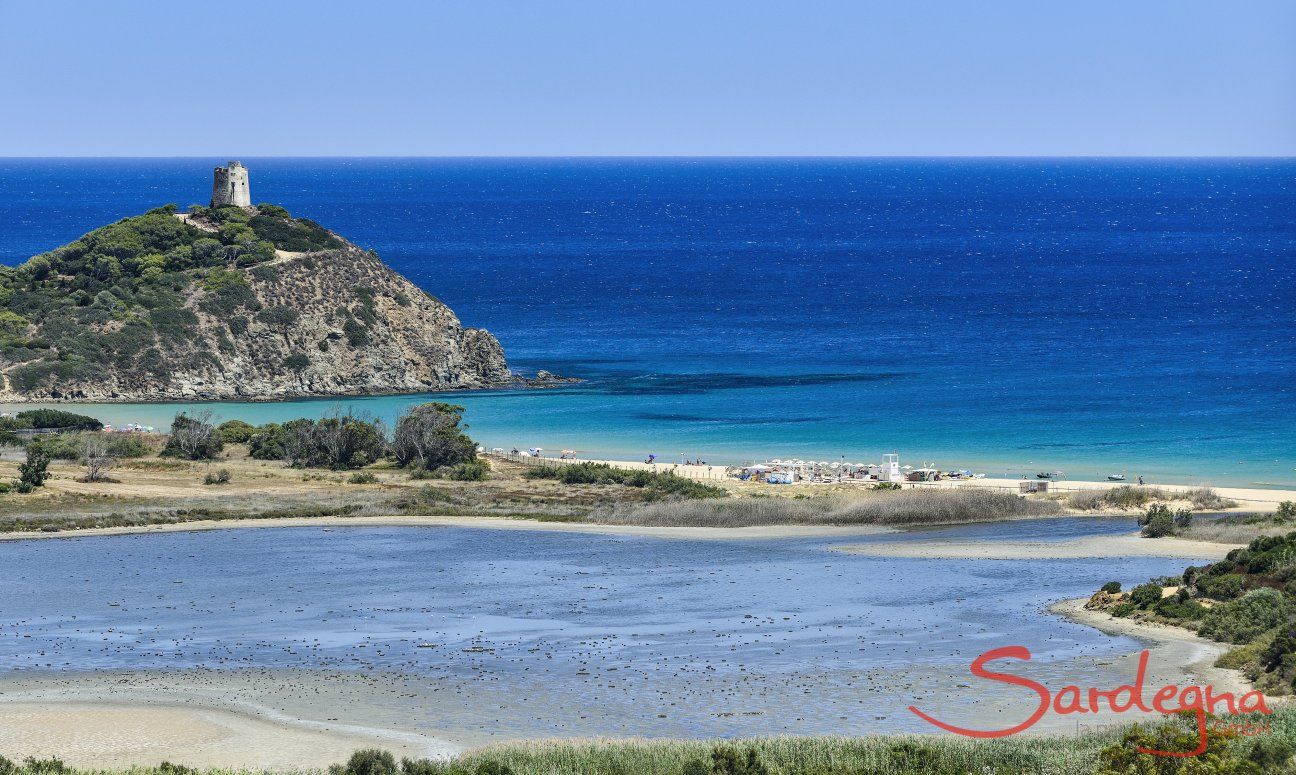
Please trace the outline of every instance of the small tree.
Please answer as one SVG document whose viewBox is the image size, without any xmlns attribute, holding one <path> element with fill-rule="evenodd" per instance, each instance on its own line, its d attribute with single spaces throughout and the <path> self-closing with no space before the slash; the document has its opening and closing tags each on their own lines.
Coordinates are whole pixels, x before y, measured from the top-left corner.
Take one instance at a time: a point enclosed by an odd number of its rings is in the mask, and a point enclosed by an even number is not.
<svg viewBox="0 0 1296 775">
<path fill-rule="evenodd" d="M 107 473 L 118 465 L 117 457 L 112 456 L 108 443 L 100 436 L 96 434 L 86 436 L 83 442 L 81 461 L 86 468 L 86 482 L 93 482 L 103 481 L 106 477 Z"/>
<path fill-rule="evenodd" d="M 359 468 L 377 461 L 385 454 L 387 446 L 385 430 L 378 420 L 354 416 L 350 412 L 320 419 L 313 425 L 312 436 L 316 464 L 335 469 Z"/>
<path fill-rule="evenodd" d="M 1158 538 L 1172 535 L 1175 531 L 1175 515 L 1165 504 L 1153 504 L 1139 520 L 1142 530 L 1142 535 L 1151 538 Z"/>
<path fill-rule="evenodd" d="M 171 428 L 170 436 L 160 455 L 170 457 L 179 457 L 191 460 L 205 460 L 215 458 L 223 449 L 224 444 L 211 421 L 212 415 L 211 411 L 202 411 L 189 415 L 183 412 L 176 415 Z"/>
<path fill-rule="evenodd" d="M 49 454 L 37 445 L 28 445 L 25 461 L 18 466 L 19 480 L 19 490 L 28 492 L 43 485 L 48 477 L 48 466 L 51 459 Z"/>
<path fill-rule="evenodd" d="M 476 458 L 476 445 L 463 431 L 460 425 L 464 407 L 440 402 L 431 402 L 414 407 L 398 419 L 395 430 L 392 451 L 399 465 L 429 469 L 466 463 Z"/>
</svg>

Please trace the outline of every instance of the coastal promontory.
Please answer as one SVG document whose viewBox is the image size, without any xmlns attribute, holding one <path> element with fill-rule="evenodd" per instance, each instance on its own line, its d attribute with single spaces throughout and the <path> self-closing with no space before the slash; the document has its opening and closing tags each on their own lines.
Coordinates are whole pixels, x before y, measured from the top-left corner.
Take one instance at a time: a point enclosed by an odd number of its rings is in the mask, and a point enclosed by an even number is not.
<svg viewBox="0 0 1296 775">
<path fill-rule="evenodd" d="M 486 330 L 463 327 L 453 310 L 384 264 L 377 256 L 317 224 L 273 205 L 243 206 L 216 203 L 213 207 L 191 207 L 186 214 L 169 205 L 107 225 L 16 267 L 0 267 L 0 401 L 136 401 L 190 399 L 264 400 L 308 396 L 335 396 L 483 388 L 512 382 L 500 343 Z"/>
</svg>

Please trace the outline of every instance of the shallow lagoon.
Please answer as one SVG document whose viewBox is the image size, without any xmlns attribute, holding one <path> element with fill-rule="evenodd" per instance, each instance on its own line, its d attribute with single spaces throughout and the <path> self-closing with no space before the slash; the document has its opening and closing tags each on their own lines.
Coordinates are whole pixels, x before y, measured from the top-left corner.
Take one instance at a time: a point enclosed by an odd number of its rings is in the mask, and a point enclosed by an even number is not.
<svg viewBox="0 0 1296 775">
<path fill-rule="evenodd" d="M 830 551 L 841 539 L 704 540 L 463 528 L 364 528 L 253 529 L 0 543 L 0 566 L 8 571 L 0 593 L 0 664 L 9 682 L 80 681 L 80 696 L 120 697 L 127 688 L 157 700 L 202 700 L 269 708 L 284 716 L 381 727 L 464 742 L 558 734 L 728 735 L 926 730 L 904 707 L 933 692 L 962 695 L 946 702 L 954 715 L 997 697 L 967 689 L 967 664 L 979 653 L 1001 645 L 1027 645 L 1043 674 L 1126 680 L 1103 672 L 1105 658 L 1136 651 L 1139 644 L 1065 621 L 1043 611 L 1051 601 L 1085 595 L 1109 579 L 1132 583 L 1180 571 L 1189 561 L 1159 558 L 1025 561 L 960 561 L 869 558 Z M 922 531 L 908 539 L 1005 536 L 1050 540 L 1129 531 L 1130 520 L 1061 519 L 963 526 Z M 849 542 L 901 540 L 895 535 L 852 537 Z"/>
</svg>

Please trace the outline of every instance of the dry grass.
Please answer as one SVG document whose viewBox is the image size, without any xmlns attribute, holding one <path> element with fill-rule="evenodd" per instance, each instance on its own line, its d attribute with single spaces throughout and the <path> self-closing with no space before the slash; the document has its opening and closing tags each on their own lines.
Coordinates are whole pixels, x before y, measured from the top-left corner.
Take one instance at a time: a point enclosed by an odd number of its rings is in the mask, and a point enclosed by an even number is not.
<svg viewBox="0 0 1296 775">
<path fill-rule="evenodd" d="M 1173 497 L 1162 488 L 1140 486 L 1122 485 L 1122 486 L 1101 490 L 1082 490 L 1070 494 L 1067 504 L 1071 508 L 1081 510 L 1096 510 L 1106 508 L 1132 509 L 1140 508 L 1157 501 L 1168 501 Z"/>
<path fill-rule="evenodd" d="M 1022 498 L 1016 495 L 972 488 L 942 490 L 910 490 L 890 492 L 871 492 L 853 497 L 839 496 L 801 499 L 760 497 L 669 501 L 641 504 L 623 504 L 596 510 L 587 521 L 613 524 L 659 526 L 743 527 L 796 524 L 807 525 L 851 525 L 855 524 L 904 525 L 952 523 L 1055 515 L 1064 512 L 1060 505 L 1051 501 Z"/>
<path fill-rule="evenodd" d="M 1204 510 L 1219 510 L 1232 508 L 1238 505 L 1236 501 L 1222 497 L 1214 489 L 1207 487 L 1201 487 L 1179 494 L 1178 498 L 1190 501 L 1195 509 Z"/>
<path fill-rule="evenodd" d="M 1068 494 L 1066 502 L 1071 509 L 1090 511 L 1112 508 L 1121 509 L 1141 509 L 1153 503 L 1160 502 L 1187 501 L 1197 510 L 1221 510 L 1235 507 L 1237 502 L 1221 497 L 1213 488 L 1203 487 L 1181 492 L 1169 491 L 1159 487 L 1123 485 L 1118 487 L 1101 490 L 1082 490 Z"/>
<path fill-rule="evenodd" d="M 1270 514 L 1237 514 L 1209 520 L 1197 520 L 1188 528 L 1180 531 L 1179 537 L 1195 540 L 1231 544 L 1246 544 L 1258 537 L 1265 536 L 1286 535 L 1292 532 L 1294 525 L 1285 521 L 1276 521 Z"/>
</svg>

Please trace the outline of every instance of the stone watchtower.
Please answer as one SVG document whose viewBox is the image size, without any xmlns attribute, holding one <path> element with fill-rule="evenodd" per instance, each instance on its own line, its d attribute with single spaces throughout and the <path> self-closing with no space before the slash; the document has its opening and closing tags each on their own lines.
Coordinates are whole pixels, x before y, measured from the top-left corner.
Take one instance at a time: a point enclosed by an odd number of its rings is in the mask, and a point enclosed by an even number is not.
<svg viewBox="0 0 1296 775">
<path fill-rule="evenodd" d="M 241 207 L 251 207 L 248 170 L 238 161 L 230 161 L 226 167 L 215 167 L 214 172 L 214 179 L 211 202 L 212 207 L 231 205 Z"/>
</svg>

